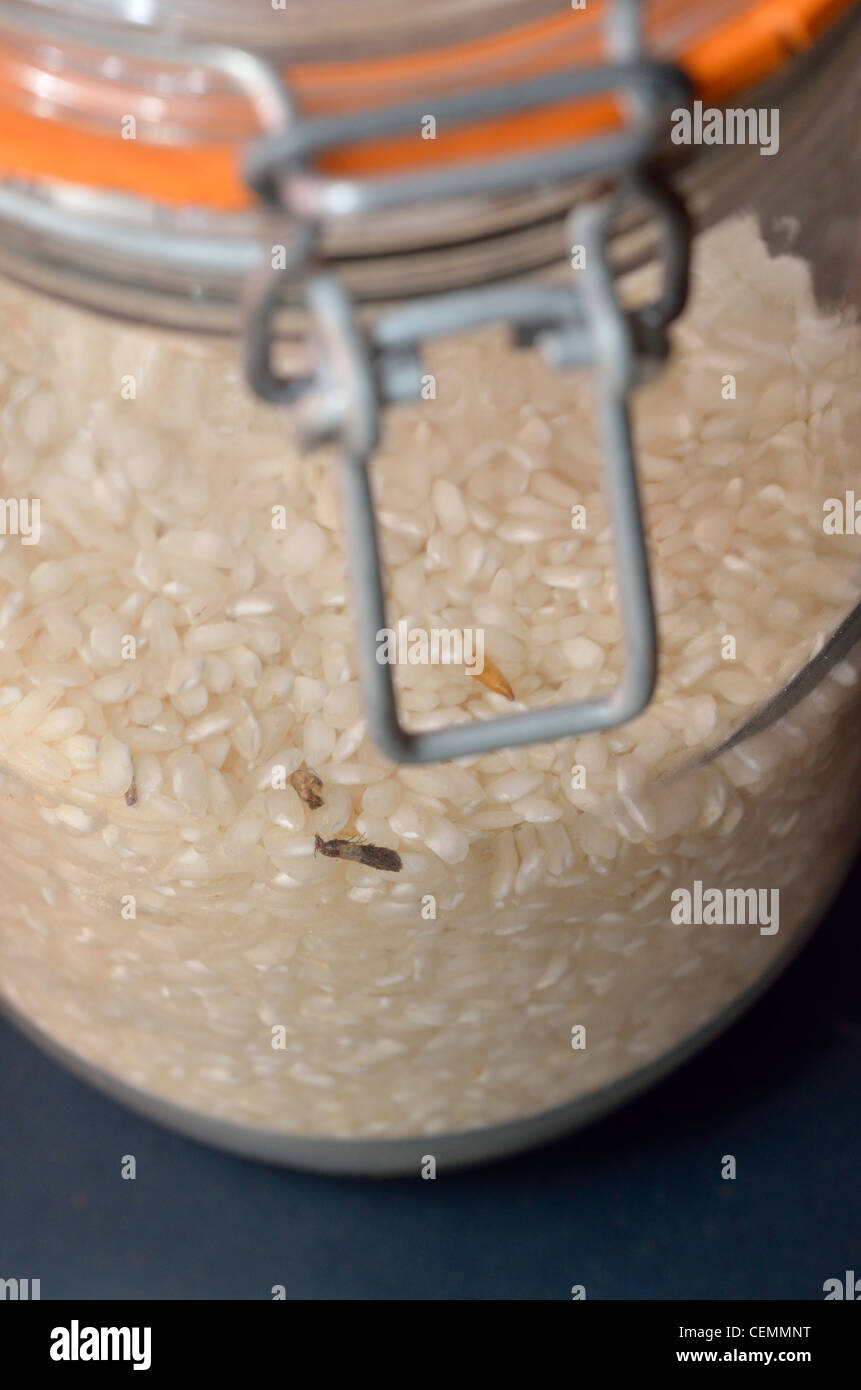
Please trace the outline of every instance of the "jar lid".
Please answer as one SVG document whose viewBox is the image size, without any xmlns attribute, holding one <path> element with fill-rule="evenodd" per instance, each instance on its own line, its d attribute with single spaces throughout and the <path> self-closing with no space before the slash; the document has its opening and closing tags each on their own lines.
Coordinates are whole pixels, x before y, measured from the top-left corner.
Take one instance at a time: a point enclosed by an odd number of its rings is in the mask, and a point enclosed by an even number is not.
<svg viewBox="0 0 861 1390">
<path fill-rule="evenodd" d="M 111 190 L 162 204 L 237 213 L 252 206 L 255 198 L 242 175 L 241 150 L 260 125 L 248 97 L 227 79 L 183 58 L 183 44 L 203 33 L 196 6 L 146 6 L 150 28 L 116 20 L 135 11 L 103 0 L 77 0 L 73 23 L 41 6 L 0 4 L 0 177 Z M 282 72 L 303 116 L 358 113 L 420 96 L 428 105 L 452 93 L 558 73 L 599 59 L 607 4 L 599 0 L 515 24 L 527 7 L 533 16 L 537 5 L 453 0 L 434 13 L 437 30 L 483 29 L 449 42 L 435 42 L 427 20 L 418 26 L 412 4 L 392 23 L 391 5 L 283 0 L 257 33 L 253 19 L 241 14 L 251 42 L 266 42 L 277 66 L 281 47 L 274 36 L 285 29 L 308 49 L 315 29 L 338 47 L 344 23 L 360 48 L 375 48 L 381 35 L 401 31 L 417 45 L 410 51 L 346 57 L 312 56 L 288 63 Z M 720 101 L 777 71 L 850 6 L 852 0 L 727 0 L 680 6 L 673 0 L 653 0 L 644 6 L 647 38 L 655 55 L 677 60 L 703 100 Z M 317 166 L 326 174 L 355 179 L 492 159 L 502 150 L 527 153 L 581 139 L 618 122 L 618 102 L 605 97 L 552 101 L 542 108 L 500 114 L 436 132 L 434 139 L 418 142 L 414 135 L 385 135 L 321 154 Z M 206 7 L 207 40 L 237 39 L 235 6 L 223 3 Z M 161 23 L 165 59 L 147 57 L 141 40 Z"/>
<path fill-rule="evenodd" d="M 390 302 L 524 276 L 551 276 L 559 270 L 562 226 L 570 208 L 600 187 L 599 174 L 558 174 L 580 150 L 625 130 L 628 109 L 625 83 L 582 90 L 585 76 L 607 66 L 609 21 L 629 0 L 590 0 L 582 10 L 560 0 L 439 0 L 432 8 L 387 0 L 284 0 L 242 8 L 226 0 L 0 0 L 0 273 L 56 297 L 121 317 L 199 332 L 235 333 L 243 287 L 266 249 L 290 238 L 290 221 L 251 191 L 242 161 L 263 130 L 337 126 L 349 136 L 314 149 L 303 166 L 320 187 L 342 181 L 353 194 L 381 184 L 453 177 L 461 189 L 456 196 L 402 199 L 397 209 L 322 218 L 316 251 L 369 313 Z M 842 59 L 851 0 L 631 0 L 629 13 L 644 20 L 652 74 L 678 57 L 699 97 L 718 103 L 744 85 L 748 102 L 768 99 L 759 81 L 774 73 L 784 95 L 804 106 L 822 68 Z M 702 220 L 735 208 L 743 187 L 736 150 L 668 147 Z M 357 136 L 359 125 L 386 119 L 418 98 L 429 115 L 467 103 L 466 120 L 439 119 L 435 139 L 417 139 L 415 126 Z M 514 153 L 529 176 L 517 189 L 480 187 Z M 620 250 L 619 269 L 643 265 L 655 248 L 636 228 Z M 487 96 L 529 86 L 542 89 L 530 104 L 486 110 Z M 288 291 L 275 331 L 292 336 L 300 320 Z"/>
</svg>

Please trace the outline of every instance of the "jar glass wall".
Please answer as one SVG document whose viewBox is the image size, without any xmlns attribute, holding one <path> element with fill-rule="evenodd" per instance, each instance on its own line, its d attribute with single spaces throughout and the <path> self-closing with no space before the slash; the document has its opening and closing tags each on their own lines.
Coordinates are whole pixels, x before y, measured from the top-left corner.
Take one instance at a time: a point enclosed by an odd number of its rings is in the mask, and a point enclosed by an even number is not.
<svg viewBox="0 0 861 1390">
<path fill-rule="evenodd" d="M 748 150 L 733 216 L 722 217 L 720 173 L 690 189 L 702 229 L 694 241 L 692 293 L 665 370 L 634 399 L 634 427 L 661 642 L 657 697 L 639 718 L 613 731 L 420 768 L 388 764 L 369 739 L 359 685 L 340 502 L 330 454 L 299 455 L 281 413 L 249 396 L 234 343 L 115 322 L 7 282 L 0 291 L 5 532 L 0 551 L 0 996 L 33 1029 L 142 1105 L 174 1105 L 173 1121 L 266 1156 L 358 1169 L 403 1166 L 398 1140 L 479 1132 L 471 1156 L 570 1126 L 643 1083 L 733 1015 L 792 954 L 829 904 L 856 844 L 859 552 L 854 489 L 861 410 L 857 259 L 858 70 L 837 55 L 829 68 L 829 102 L 783 120 L 775 157 Z M 372 468 L 386 569 L 398 698 L 411 729 L 599 695 L 617 682 L 624 652 L 590 381 L 585 373 L 557 373 L 497 332 L 479 332 L 428 347 L 426 400 L 391 412 Z M 434 632 L 471 641 L 475 665 L 432 659 Z M 648 264 L 627 280 L 629 294 L 645 295 L 658 273 Z"/>
</svg>

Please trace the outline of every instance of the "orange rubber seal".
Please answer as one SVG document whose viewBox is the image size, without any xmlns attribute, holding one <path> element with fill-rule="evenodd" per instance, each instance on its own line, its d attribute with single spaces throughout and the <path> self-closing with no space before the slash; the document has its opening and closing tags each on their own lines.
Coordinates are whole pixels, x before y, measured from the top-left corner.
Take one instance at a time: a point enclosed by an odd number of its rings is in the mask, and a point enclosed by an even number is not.
<svg viewBox="0 0 861 1390">
<path fill-rule="evenodd" d="M 0 176 L 55 180 L 133 194 L 162 203 L 236 211 L 254 202 L 239 169 L 240 144 L 216 143 L 170 148 L 108 136 L 17 110 L 1 96 L 17 63 L 15 53 L 0 44 Z M 521 80 L 601 58 L 602 36 L 595 22 L 601 10 L 593 3 L 588 11 L 570 10 L 490 38 L 418 54 L 351 63 L 309 63 L 289 69 L 285 75 L 303 113 L 315 115 L 372 106 L 384 101 L 412 100 L 423 89 L 438 95 L 461 88 L 479 72 L 489 80 Z M 852 4 L 854 0 L 754 0 L 744 11 L 688 44 L 676 57 L 702 100 L 719 102 L 776 72 L 791 55 L 802 51 Z M 611 127 L 620 119 L 616 101 L 605 98 L 568 102 L 437 132 L 436 140 L 421 143 L 420 164 L 460 164 L 565 143 Z M 325 174 L 360 178 L 395 175 L 417 167 L 415 134 L 371 141 L 324 155 L 317 166 Z"/>
</svg>

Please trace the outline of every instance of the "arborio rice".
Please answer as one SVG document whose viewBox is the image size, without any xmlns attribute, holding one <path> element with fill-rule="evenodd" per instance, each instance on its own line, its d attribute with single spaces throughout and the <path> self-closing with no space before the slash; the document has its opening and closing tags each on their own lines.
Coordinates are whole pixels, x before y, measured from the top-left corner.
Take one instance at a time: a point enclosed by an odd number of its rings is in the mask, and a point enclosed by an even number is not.
<svg viewBox="0 0 861 1390">
<path fill-rule="evenodd" d="M 695 765 L 808 661 L 858 598 L 858 539 L 824 533 L 823 503 L 850 488 L 860 426 L 861 337 L 853 323 L 818 311 L 802 261 L 769 256 L 752 223 L 737 219 L 698 240 L 692 308 L 676 329 L 673 363 L 636 401 L 636 426 L 663 648 L 659 695 L 644 715 L 616 732 L 433 767 L 391 767 L 365 734 L 335 474 L 328 456 L 299 457 L 279 415 L 249 398 L 232 348 L 114 326 L 7 288 L 2 293 L 3 495 L 41 499 L 39 544 L 9 534 L 0 553 L 0 731 L 2 766 L 2 993 L 47 1034 L 127 1082 L 212 1115 L 296 1133 L 387 1137 L 481 1126 L 534 1113 L 597 1089 L 654 1059 L 710 1021 L 765 971 L 832 894 L 853 840 L 855 664 L 846 660 L 786 718 L 713 762 Z M 623 652 L 587 380 L 555 374 L 491 333 L 429 351 L 437 398 L 394 416 L 373 471 L 384 534 L 391 614 L 423 628 L 479 628 L 516 705 L 452 665 L 397 667 L 401 705 L 415 729 L 586 696 L 616 682 Z M 672 923 L 670 893 L 697 880 L 707 886 L 780 890 L 780 931 Z M 357 834 L 402 856 L 398 874 L 314 853 L 315 840 Z M 303 767 L 319 774 L 323 804 L 313 810 L 287 778 Z"/>
</svg>

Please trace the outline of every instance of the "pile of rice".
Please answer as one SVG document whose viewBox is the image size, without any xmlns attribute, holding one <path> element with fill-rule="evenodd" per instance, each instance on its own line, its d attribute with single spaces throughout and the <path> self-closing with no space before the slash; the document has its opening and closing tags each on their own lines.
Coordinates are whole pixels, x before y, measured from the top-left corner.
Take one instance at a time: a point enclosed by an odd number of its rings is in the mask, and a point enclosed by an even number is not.
<svg viewBox="0 0 861 1390">
<path fill-rule="evenodd" d="M 116 326 L 5 286 L 0 297 L 3 496 L 41 499 L 40 544 L 7 535 L 0 550 L 0 992 L 49 1035 L 124 1081 L 206 1113 L 299 1134 L 393 1136 L 477 1127 L 527 1115 L 593 1091 L 660 1056 L 712 1019 L 761 976 L 827 902 L 853 844 L 858 661 L 845 660 L 788 717 L 709 764 L 700 760 L 809 660 L 858 599 L 859 538 L 824 534 L 823 503 L 850 488 L 861 422 L 861 335 L 852 320 L 817 310 L 804 263 L 768 254 L 751 221 L 736 219 L 698 240 L 692 307 L 675 329 L 672 365 L 636 402 L 635 419 L 662 643 L 659 695 L 642 717 L 611 733 L 422 768 L 392 767 L 371 744 L 362 715 L 335 469 L 327 455 L 299 456 L 282 417 L 245 391 L 234 347 Z M 391 615 L 417 628 L 484 628 L 487 655 L 511 683 L 515 705 L 452 665 L 397 668 L 401 706 L 414 729 L 583 697 L 616 683 L 623 651 L 588 380 L 556 374 L 488 332 L 428 350 L 437 398 L 393 414 L 373 472 L 383 526 Z M 780 932 L 671 924 L 670 891 L 698 879 L 708 886 L 780 889 Z M 402 855 L 398 875 L 314 854 L 314 838 L 359 834 Z M 273 790 L 273 767 L 318 773 L 324 805 L 312 810 L 291 785 Z M 587 529 L 572 530 L 571 507 L 586 507 Z M 273 507 L 287 507 L 287 530 L 272 528 Z M 586 1048 L 571 1048 L 574 1026 L 586 1026 Z M 736 399 L 722 398 L 725 375 L 736 377 Z"/>
</svg>

